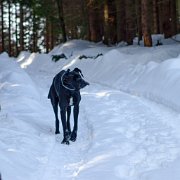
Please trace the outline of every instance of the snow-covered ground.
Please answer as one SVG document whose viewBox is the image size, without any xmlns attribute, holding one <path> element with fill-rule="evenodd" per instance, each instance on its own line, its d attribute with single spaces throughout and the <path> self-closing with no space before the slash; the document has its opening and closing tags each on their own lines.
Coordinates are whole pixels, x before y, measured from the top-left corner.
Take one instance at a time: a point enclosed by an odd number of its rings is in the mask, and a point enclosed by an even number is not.
<svg viewBox="0 0 180 180">
<path fill-rule="evenodd" d="M 3 180 L 77 180 L 99 180 L 99 179 L 110 180 L 180 180 L 180 94 L 180 44 L 172 39 L 164 40 L 161 35 L 153 37 L 155 45 L 156 39 L 161 39 L 163 46 L 155 46 L 151 48 L 147 48 L 140 46 L 125 46 L 121 43 L 115 47 L 106 47 L 100 43 L 98 44 L 78 40 L 70 41 L 63 45 L 59 45 L 48 54 L 41 54 L 22 52 L 17 59 L 11 58 L 5 53 L 0 55 L 0 172 Z M 62 134 L 57 138 L 54 133 L 54 116 L 51 105 L 47 97 L 48 91 L 53 78 L 60 70 L 70 68 L 71 70 L 75 67 L 79 67 L 90 85 L 81 91 L 82 99 L 80 106 L 79 124 L 78 137 L 76 142 L 72 142 L 69 146 L 61 144 Z M 55 63 L 51 61 L 52 55 L 56 55 L 64 53 L 69 59 L 62 59 Z M 85 55 L 92 58 L 81 59 L 82 55 Z M 98 54 L 104 54 L 94 60 Z M 180 40 L 180 36 L 175 37 Z"/>
</svg>

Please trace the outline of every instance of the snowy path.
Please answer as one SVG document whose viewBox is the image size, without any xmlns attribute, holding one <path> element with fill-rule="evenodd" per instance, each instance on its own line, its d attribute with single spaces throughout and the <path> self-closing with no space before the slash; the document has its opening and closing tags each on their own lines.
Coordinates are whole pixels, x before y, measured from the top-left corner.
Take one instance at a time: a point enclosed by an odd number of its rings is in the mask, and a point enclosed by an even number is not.
<svg viewBox="0 0 180 180">
<path fill-rule="evenodd" d="M 89 179 L 99 179 L 103 177 L 107 177 L 104 179 L 140 179 L 140 177 L 144 172 L 161 167 L 165 167 L 169 162 L 174 160 L 178 156 L 179 150 L 179 137 L 175 137 L 175 131 L 167 122 L 173 119 L 178 119 L 177 114 L 161 106 L 143 99 L 123 93 L 119 91 L 107 88 L 97 85 L 91 85 L 87 91 L 82 93 L 84 94 L 82 105 L 85 109 L 86 115 L 91 123 L 93 128 L 93 142 L 87 156 L 88 156 L 83 165 L 79 167 L 78 175 L 79 175 L 77 179 L 84 179 L 91 176 Z"/>
<path fill-rule="evenodd" d="M 65 180 L 72 179 L 79 179 L 98 180 L 102 178 L 107 180 L 112 179 L 133 180 L 145 178 L 145 172 L 161 167 L 165 167 L 179 155 L 179 137 L 176 137 L 175 129 L 167 122 L 171 119 L 179 119 L 175 113 L 170 110 L 148 101 L 125 93 L 96 84 L 90 84 L 92 85 L 82 91 L 82 99 L 80 111 L 78 137 L 77 141 L 69 146 L 65 146 L 56 141 L 53 135 L 50 139 L 48 154 L 46 156 L 46 161 L 43 161 L 42 166 L 38 171 L 39 173 L 36 180 L 41 179 L 45 180 L 54 179 L 52 180 L 61 179 Z M 42 78 L 39 87 L 42 94 L 47 95 L 48 89 L 42 86 L 43 81 Z M 35 81 L 38 80 L 37 76 Z"/>
<path fill-rule="evenodd" d="M 70 167 L 75 163 L 80 163 L 83 161 L 84 155 L 86 155 L 89 148 L 89 145 L 91 141 L 88 139 L 89 137 L 90 130 L 86 121 L 83 121 L 85 122 L 79 124 L 79 129 L 81 129 L 81 133 L 80 134 L 77 142 L 76 143 L 72 143 L 68 146 L 64 145 L 61 144 L 62 138 L 62 131 L 61 129 L 61 134 L 56 136 L 54 134 L 49 138 L 51 146 L 50 150 L 46 156 L 46 161 L 41 168 L 38 175 L 37 180 L 41 179 L 45 180 L 54 179 L 52 180 L 67 179 L 71 179 L 77 167 Z M 80 118 L 86 120 L 82 114 Z"/>
<path fill-rule="evenodd" d="M 42 152 L 45 152 L 36 158 L 39 159 L 39 163 L 38 168 L 34 175 L 33 180 L 35 179 L 40 180 L 38 179 L 49 180 L 49 179 L 56 180 L 62 179 L 64 180 L 68 179 L 72 179 L 72 177 L 77 170 L 80 164 L 82 164 L 84 156 L 86 156 L 87 152 L 90 147 L 92 138 L 91 137 L 91 128 L 83 108 L 82 108 L 79 116 L 79 120 L 84 119 L 79 124 L 79 130 L 81 130 L 78 136 L 78 141 L 74 143 L 71 141 L 69 146 L 60 144 L 63 138 L 62 135 L 62 126 L 60 121 L 60 129 L 61 135 L 54 135 L 54 128 L 55 122 L 54 115 L 49 99 L 47 99 L 47 96 L 50 84 L 46 82 L 51 83 L 52 77 L 47 75 L 46 72 L 42 72 L 38 74 L 38 75 L 29 71 L 28 73 L 31 77 L 35 83 L 38 90 L 41 95 L 41 104 L 43 104 L 47 115 L 45 121 L 50 121 L 46 123 L 51 125 L 48 129 L 46 126 L 46 131 L 41 132 L 40 136 L 42 142 L 47 142 L 47 147 L 44 147 Z M 73 125 L 73 117 L 71 117 L 71 121 Z M 78 165 L 75 164 L 78 163 Z"/>
<path fill-rule="evenodd" d="M 45 54 L 22 52 L 17 60 L 18 64 L 4 53 L 0 57 L 0 144 L 0 172 L 3 180 L 97 180 L 101 179 L 106 180 L 178 180 L 180 179 L 180 103 L 179 88 L 180 90 L 180 75 L 179 71 L 180 67 L 179 44 L 166 43 L 162 46 L 150 48 L 146 48 L 137 46 L 113 47 L 105 47 L 100 44 L 93 44 L 89 42 L 73 40 L 58 46 L 49 54 Z M 80 105 L 79 128 L 77 141 L 68 146 L 61 144 L 62 134 L 55 138 L 54 129 L 55 125 L 54 114 L 50 102 L 47 98 L 48 91 L 54 76 L 62 69 L 70 68 L 71 70 L 76 67 L 82 69 L 85 79 L 89 81 L 91 85 L 82 90 L 82 100 Z M 51 62 L 52 55 L 58 54 L 61 52 L 68 55 L 68 59 L 61 60 L 56 63 Z M 104 54 L 96 59 L 79 59 L 79 56 L 84 55 L 91 56 L 100 53 Z M 178 111 L 178 113 L 162 105 L 144 99 L 137 95 L 149 98 L 153 101 L 158 102 Z M 125 90 L 128 94 L 117 89 Z M 62 125 L 60 130 L 62 133 Z"/>
</svg>

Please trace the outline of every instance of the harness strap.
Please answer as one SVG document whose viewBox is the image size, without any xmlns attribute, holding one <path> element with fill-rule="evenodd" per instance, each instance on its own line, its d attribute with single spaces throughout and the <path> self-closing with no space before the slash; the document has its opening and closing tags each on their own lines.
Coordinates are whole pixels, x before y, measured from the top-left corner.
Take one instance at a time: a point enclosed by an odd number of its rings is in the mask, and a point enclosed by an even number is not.
<svg viewBox="0 0 180 180">
<path fill-rule="evenodd" d="M 63 80 L 63 78 L 66 72 L 64 72 L 61 77 L 61 83 L 63 87 L 71 91 L 74 91 L 75 89 L 74 87 L 73 89 L 68 87 L 64 85 Z"/>
</svg>

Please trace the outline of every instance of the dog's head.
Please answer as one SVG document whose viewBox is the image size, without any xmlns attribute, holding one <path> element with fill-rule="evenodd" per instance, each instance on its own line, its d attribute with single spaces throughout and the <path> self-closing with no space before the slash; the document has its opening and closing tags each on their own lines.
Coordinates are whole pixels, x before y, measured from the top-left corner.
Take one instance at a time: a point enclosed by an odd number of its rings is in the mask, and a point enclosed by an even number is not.
<svg viewBox="0 0 180 180">
<path fill-rule="evenodd" d="M 64 85 L 71 87 L 71 89 L 78 90 L 82 89 L 83 88 L 88 85 L 90 84 L 83 79 L 83 75 L 80 69 L 76 68 L 74 70 L 70 72 L 70 70 L 67 70 L 67 72 L 64 77 L 63 81 Z"/>
<path fill-rule="evenodd" d="M 79 90 L 83 88 L 88 85 L 90 84 L 84 80 L 83 77 L 84 77 L 80 69 L 78 68 L 76 68 L 72 71 L 73 75 L 73 83 L 76 89 Z"/>
<path fill-rule="evenodd" d="M 79 90 L 83 88 L 88 85 L 90 84 L 84 80 L 80 75 L 77 76 L 76 74 L 73 79 L 75 80 L 73 80 L 74 88 L 75 86 L 76 90 Z"/>
</svg>

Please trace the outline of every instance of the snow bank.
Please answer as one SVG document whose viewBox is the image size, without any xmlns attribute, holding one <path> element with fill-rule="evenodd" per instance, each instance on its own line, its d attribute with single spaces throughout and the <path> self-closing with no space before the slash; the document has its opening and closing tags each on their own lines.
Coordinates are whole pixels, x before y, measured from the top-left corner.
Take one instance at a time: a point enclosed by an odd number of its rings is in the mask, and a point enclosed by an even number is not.
<svg viewBox="0 0 180 180">
<path fill-rule="evenodd" d="M 101 48 L 100 54 L 103 52 L 103 56 L 101 56 L 94 60 L 90 59 L 78 59 L 78 55 L 72 58 L 70 62 L 66 61 L 66 65 L 60 64 L 64 68 L 68 68 L 72 69 L 77 66 L 77 67 L 81 68 L 85 76 L 88 80 L 118 89 L 138 96 L 142 96 L 150 99 L 159 103 L 161 103 L 174 109 L 180 111 L 180 98 L 179 94 L 180 88 L 180 75 L 179 71 L 180 63 L 180 55 L 179 57 L 180 49 L 180 45 L 176 44 L 177 45 L 165 45 L 156 47 L 148 48 L 135 46 L 119 48 Z M 80 52 L 79 54 L 92 55 L 98 53 L 98 51 L 94 51 L 93 47 Z"/>
<path fill-rule="evenodd" d="M 64 44 L 60 44 L 60 45 L 55 47 L 49 54 L 50 55 L 60 54 L 63 53 L 69 58 L 80 53 L 84 50 L 91 48 L 96 48 L 105 47 L 104 45 L 100 43 L 96 43 L 90 42 L 83 40 L 72 40 L 70 41 L 69 41 Z"/>
<path fill-rule="evenodd" d="M 124 57 L 121 53 L 114 51 L 109 52 L 104 56 L 102 61 L 104 65 L 99 64 L 98 66 L 101 66 L 103 71 L 95 80 L 113 87 L 139 96 L 143 96 L 159 103 L 161 103 L 174 109 L 180 111 L 180 98 L 179 94 L 180 90 L 180 55 L 175 58 L 171 58 L 161 62 L 158 62 L 158 57 L 152 61 L 143 62 L 141 55 L 139 61 L 133 60 L 133 58 L 138 58 L 138 56 L 132 55 L 133 56 L 128 55 L 124 55 Z M 110 66 L 110 63 L 117 64 L 114 67 Z"/>
<path fill-rule="evenodd" d="M 40 136 L 46 128 L 50 127 L 46 121 L 48 116 L 41 103 L 41 99 L 40 94 L 36 87 L 34 83 L 26 72 L 20 68 L 18 64 L 7 56 L 5 53 L 0 55 L 0 107 L 1 105 L 0 114 L 0 125 L 1 123 L 0 132 L 0 173 L 2 173 L 2 179 L 5 180 L 5 179 L 9 180 L 13 179 L 20 180 L 24 180 L 24 176 L 27 179 L 34 179 L 34 174 L 33 173 L 37 171 L 37 166 L 40 164 L 39 159 L 37 159 L 39 153 L 43 155 L 44 151 L 38 152 L 46 143 L 40 141 Z M 44 115 L 39 113 L 40 112 L 44 112 Z"/>
<path fill-rule="evenodd" d="M 100 44 L 96 44 L 88 42 L 75 40 L 59 46 L 48 54 L 22 52 L 17 60 L 18 64 L 8 57 L 5 53 L 0 56 L 0 103 L 1 107 L 0 116 L 1 129 L 0 134 L 0 143 L 1 147 L 0 152 L 0 171 L 3 172 L 3 179 L 11 180 L 15 177 L 19 180 L 24 180 L 24 176 L 28 180 L 34 180 L 33 175 L 36 175 L 36 180 L 42 178 L 43 171 L 48 169 L 47 175 L 53 170 L 53 165 L 58 167 L 57 174 L 49 174 L 52 177 L 58 177 L 59 173 L 64 167 L 64 160 L 71 170 L 75 166 L 74 178 L 84 179 L 91 178 L 92 173 L 96 179 L 109 179 L 113 177 L 117 179 L 129 179 L 127 180 L 145 179 L 149 180 L 172 179 L 169 176 L 178 172 L 179 165 L 178 161 L 171 162 L 177 158 L 179 152 L 178 148 L 179 144 L 175 136 L 171 134 L 171 127 L 163 124 L 161 120 L 161 111 L 157 114 L 152 115 L 152 111 L 148 107 L 142 103 L 138 103 L 138 99 L 121 92 L 119 90 L 129 93 L 136 96 L 142 96 L 180 111 L 179 90 L 180 92 L 180 75 L 179 71 L 180 65 L 180 45 L 174 44 L 148 48 L 136 46 L 118 47 L 105 47 Z M 91 83 L 88 90 L 83 92 L 82 104 L 84 109 L 84 113 L 80 113 L 81 123 L 88 123 L 87 128 L 78 128 L 85 133 L 90 129 L 91 136 L 87 138 L 81 134 L 81 138 L 86 138 L 85 143 L 90 143 L 87 149 L 87 154 L 86 158 L 76 164 L 69 164 L 70 159 L 76 158 L 77 150 L 76 143 L 67 149 L 60 145 L 55 148 L 60 154 L 51 155 L 54 149 L 53 141 L 54 115 L 49 101 L 45 99 L 54 75 L 62 69 L 72 68 L 77 67 L 82 69 L 85 79 Z M 51 61 L 52 55 L 64 53 L 69 57 L 67 60 L 63 59 L 56 63 Z M 91 58 L 83 59 L 78 58 L 82 55 L 91 56 L 95 56 L 100 53 L 104 54 L 95 59 Z M 79 146 L 80 153 L 85 145 L 80 142 Z M 93 82 L 105 85 L 104 89 Z M 173 162 L 168 168 L 165 163 Z M 179 174 L 176 174 L 174 179 L 178 180 Z M 167 116 L 167 120 L 172 119 L 173 116 Z M 70 158 L 66 159 L 65 158 L 69 152 Z M 118 107 L 116 102 L 121 102 Z M 166 166 L 165 170 L 160 166 Z M 94 142 L 89 142 L 89 138 Z M 111 92 L 107 89 L 114 90 Z"/>
<path fill-rule="evenodd" d="M 169 59 L 157 65 L 152 64 L 148 63 L 146 69 L 139 78 L 134 84 L 134 86 L 131 86 L 132 92 L 134 89 L 134 93 L 135 93 L 139 94 L 163 104 L 168 106 L 176 110 L 180 111 L 180 98 L 179 94 L 180 90 L 180 56 L 176 57 L 178 58 Z"/>
<path fill-rule="evenodd" d="M 136 95 L 145 97 L 157 102 L 161 103 L 174 109 L 180 111 L 180 104 L 179 97 L 180 83 L 178 79 L 180 78 L 179 67 L 178 61 L 180 60 L 180 45 L 171 39 L 164 40 L 162 35 L 153 36 L 153 42 L 160 40 L 166 45 L 161 46 L 155 46 L 151 48 L 141 47 L 135 45 L 126 47 L 106 47 L 103 45 L 80 40 L 73 40 L 55 47 L 49 54 L 41 54 L 37 53 L 29 54 L 23 51 L 17 59 L 23 69 L 29 67 L 27 71 L 35 73 L 39 71 L 43 71 L 47 73 L 52 72 L 56 74 L 62 69 L 78 67 L 81 68 L 86 78 L 90 81 L 99 83 Z M 68 59 L 63 59 L 55 63 L 51 61 L 53 55 L 63 53 L 67 55 Z M 83 55 L 93 57 L 99 54 L 104 55 L 94 59 L 92 58 L 82 59 L 78 58 Z M 172 38 L 178 39 L 179 35 Z"/>
<path fill-rule="evenodd" d="M 0 65 L 0 70 L 1 88 L 1 92 L 4 91 L 5 93 L 9 93 L 6 95 L 13 96 L 19 96 L 23 94 L 25 94 L 27 98 L 28 97 L 38 99 L 39 97 L 39 95 L 32 80 L 30 78 L 18 65 L 15 61 L 13 61 L 7 57 L 5 57 L 1 55 L 0 58 L 1 58 Z M 27 82 L 26 84 L 24 83 Z"/>
<path fill-rule="evenodd" d="M 152 58 L 142 58 L 143 54 L 139 57 L 136 55 L 131 55 L 123 54 L 116 50 L 112 50 L 103 56 L 104 57 L 97 63 L 95 67 L 91 66 L 92 67 L 91 72 L 87 73 L 87 77 L 91 77 L 92 81 L 107 85 L 108 86 L 112 86 L 117 89 L 119 89 L 132 94 L 140 96 L 143 96 L 159 103 L 161 103 L 174 109 L 180 111 L 180 98 L 179 94 L 180 88 L 180 56 L 160 62 L 159 61 L 157 56 L 157 61 L 148 61 L 148 59 L 154 59 Z M 88 72 L 89 68 L 84 71 Z M 115 64 L 115 66 L 111 66 L 111 64 Z"/>
</svg>

